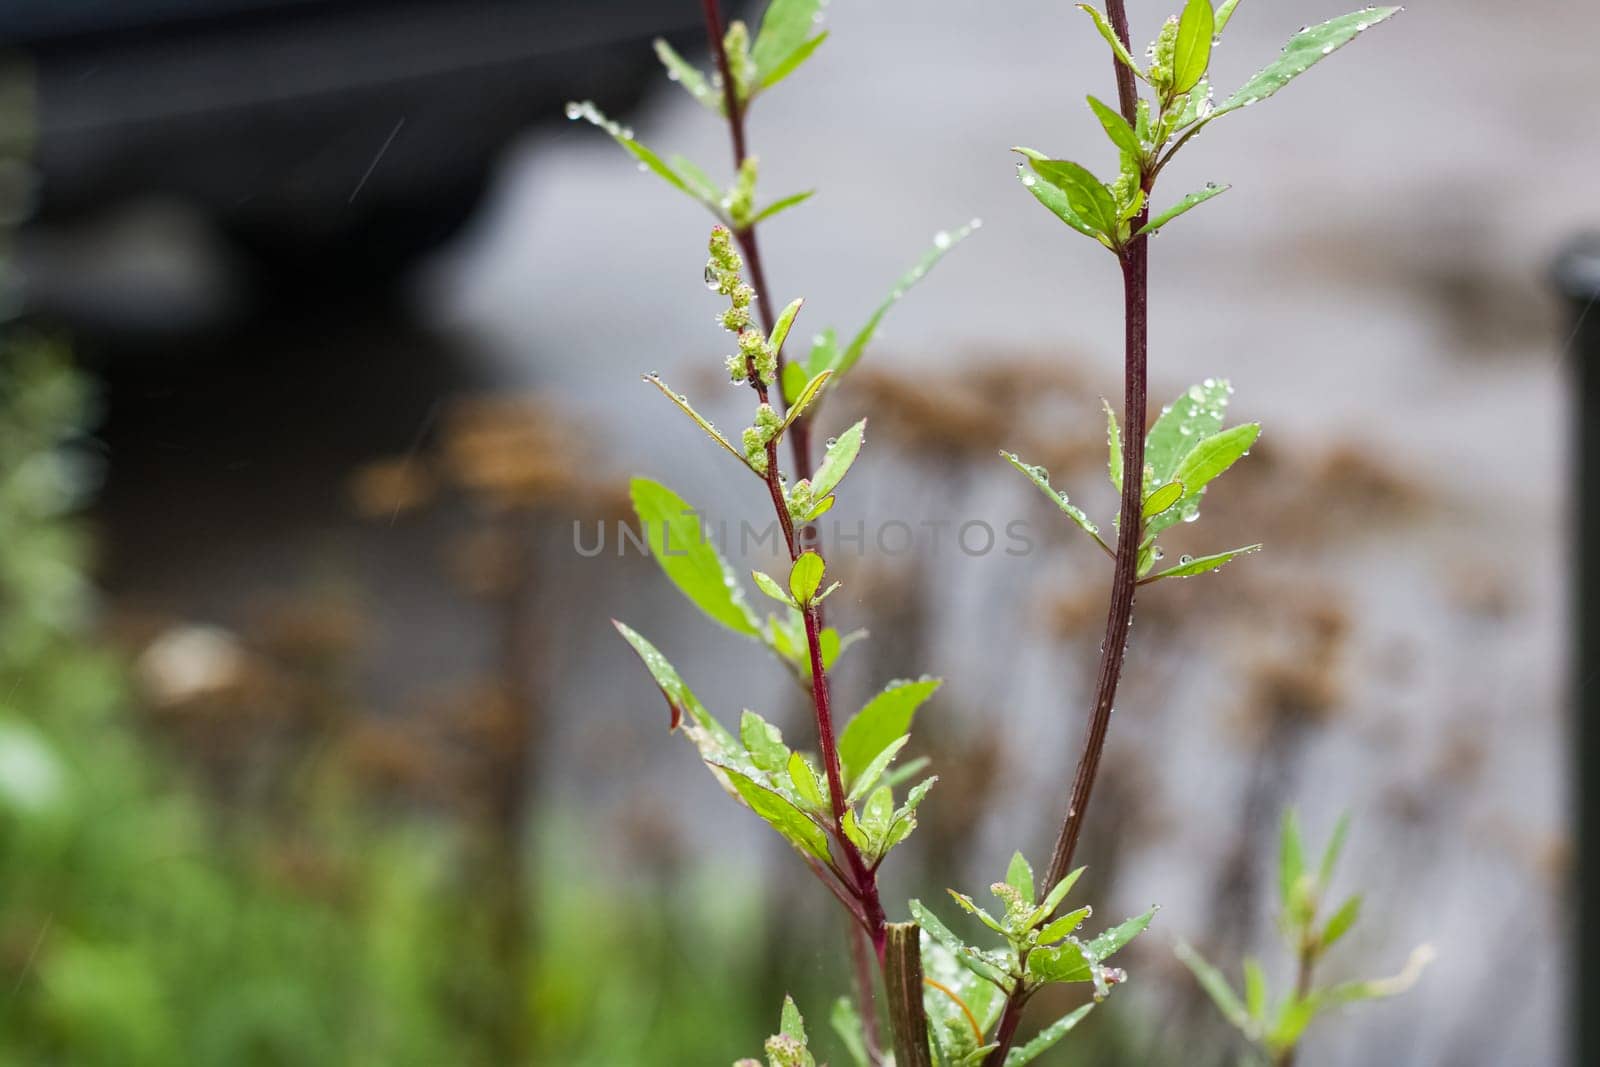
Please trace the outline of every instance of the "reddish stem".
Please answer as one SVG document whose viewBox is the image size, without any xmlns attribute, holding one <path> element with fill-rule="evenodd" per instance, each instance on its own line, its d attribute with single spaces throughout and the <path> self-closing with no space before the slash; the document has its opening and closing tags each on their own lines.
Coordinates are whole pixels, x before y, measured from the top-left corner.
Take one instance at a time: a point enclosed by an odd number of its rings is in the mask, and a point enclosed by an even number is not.
<svg viewBox="0 0 1600 1067">
<path fill-rule="evenodd" d="M 707 34 L 722 85 L 724 109 L 730 134 L 735 170 L 739 169 L 748 157 L 744 123 L 745 111 L 738 99 L 724 42 L 725 33 L 717 0 L 702 0 Z M 737 227 L 730 224 L 730 228 L 749 269 L 751 283 L 757 295 L 757 311 L 769 337 L 774 330 L 776 311 L 766 280 L 754 226 Z M 790 427 L 789 435 L 797 478 L 810 478 L 812 471 L 810 458 L 808 417 L 801 417 Z M 781 348 L 776 354 L 778 389 L 781 400 L 784 357 Z M 762 400 L 766 403 L 767 397 L 763 387 Z"/>
<path fill-rule="evenodd" d="M 1119 253 L 1125 293 L 1125 377 L 1122 492 L 1110 603 L 1089 724 L 1064 818 L 1040 892 L 1048 892 L 1069 872 L 1104 750 L 1115 697 L 1123 667 L 1136 587 L 1139 547 L 1143 534 L 1142 499 L 1147 392 L 1148 237 L 1135 235 Z M 986 1067 L 1001 1067 L 1014 1041 L 1027 994 L 1020 988 L 1008 999 L 995 1035 L 997 1047 L 986 1060 Z M 1113 58 L 1122 113 L 1131 125 L 1136 120 L 1138 95 L 1132 72 L 1119 60 Z M 1111 24 L 1126 48 L 1130 38 L 1123 0 L 1108 0 L 1107 9 Z M 1135 234 L 1148 220 L 1148 206 L 1131 223 Z M 1145 174 L 1142 183 L 1148 195 L 1154 174 Z"/>
</svg>

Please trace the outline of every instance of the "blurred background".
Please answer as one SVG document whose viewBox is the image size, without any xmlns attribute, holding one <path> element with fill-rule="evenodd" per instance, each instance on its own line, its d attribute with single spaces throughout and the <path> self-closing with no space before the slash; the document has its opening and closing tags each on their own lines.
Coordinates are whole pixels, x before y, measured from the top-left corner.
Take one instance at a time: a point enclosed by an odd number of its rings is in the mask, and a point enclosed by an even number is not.
<svg viewBox="0 0 1600 1067">
<path fill-rule="evenodd" d="M 660 34 L 703 63 L 699 8 L 686 0 L 11 0 L 0 11 L 0 195 L 5 291 L 0 417 L 0 1065 L 719 1064 L 756 1051 L 788 990 L 816 1024 L 846 985 L 841 916 L 773 836 L 726 800 L 667 724 L 659 696 L 607 623 L 621 616 L 655 640 L 724 722 L 748 705 L 804 738 L 806 711 L 776 663 L 700 618 L 637 553 L 576 551 L 626 514 L 626 477 L 646 473 L 718 516 L 764 518 L 766 505 L 638 374 L 658 370 L 724 426 L 747 419 L 748 395 L 719 384 L 724 343 L 701 279 L 708 218 L 561 106 L 590 97 L 652 145 L 728 177 L 726 130 L 659 71 L 649 41 Z M 1224 373 L 1266 436 L 1171 549 L 1197 552 L 1261 540 L 1268 550 L 1215 575 L 1142 593 L 1126 682 L 1081 856 L 1100 917 L 1164 908 L 1126 957 L 1133 980 L 1054 1053 L 1059 1064 L 1232 1064 L 1240 1051 L 1170 952 L 1180 937 L 1230 965 L 1255 950 L 1280 984 L 1292 972 L 1272 929 L 1275 820 L 1294 803 L 1314 843 L 1349 809 L 1355 825 L 1337 888 L 1366 891 L 1366 918 L 1327 966 L 1329 979 L 1390 974 L 1424 941 L 1439 959 L 1414 992 L 1312 1028 L 1303 1065 L 1564 1063 L 1569 972 L 1566 537 L 1572 312 L 1547 279 L 1557 248 L 1595 225 L 1597 7 L 1556 0 L 1420 2 L 1266 106 L 1211 127 L 1163 183 L 1171 196 L 1212 179 L 1235 185 L 1153 246 L 1152 400 Z M 1120 277 L 1103 254 L 1049 219 L 1017 185 L 1010 144 L 1110 165 L 1083 94 L 1111 95 L 1104 45 L 1067 2 L 838 1 L 818 57 L 751 111 L 766 195 L 818 188 L 815 199 L 761 229 L 775 298 L 807 297 L 801 328 L 854 330 L 941 231 L 984 220 L 899 306 L 827 417 L 826 434 L 871 411 L 873 435 L 835 514 L 844 524 L 898 519 L 923 532 L 911 553 L 865 552 L 842 563 L 834 620 L 872 633 L 841 662 L 837 703 L 854 709 L 890 678 L 932 672 L 946 678 L 913 743 L 943 778 L 888 877 L 888 900 L 987 886 L 1015 847 L 1043 857 L 1079 747 L 1110 571 L 995 453 L 1016 450 L 1109 522 L 1100 397 L 1120 390 Z M 1321 0 L 1244 4 L 1214 62 L 1219 85 L 1238 85 L 1299 26 L 1342 12 Z M 928 521 L 1021 520 L 1037 533 L 1033 553 L 968 555 Z M 1136 39 L 1152 35 L 1167 8 L 1133 0 Z"/>
</svg>

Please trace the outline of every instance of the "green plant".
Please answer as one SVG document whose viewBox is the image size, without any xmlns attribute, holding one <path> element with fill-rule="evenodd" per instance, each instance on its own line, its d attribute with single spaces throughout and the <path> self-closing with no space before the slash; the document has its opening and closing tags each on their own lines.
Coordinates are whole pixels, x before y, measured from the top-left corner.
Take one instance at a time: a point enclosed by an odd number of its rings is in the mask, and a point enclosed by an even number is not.
<svg viewBox="0 0 1600 1067">
<path fill-rule="evenodd" d="M 1403 971 L 1389 978 L 1340 982 L 1323 988 L 1314 984 L 1314 971 L 1327 952 L 1355 927 L 1363 900 L 1359 894 L 1348 897 L 1323 921 L 1320 916 L 1348 828 L 1348 818 L 1339 821 L 1315 870 L 1309 869 L 1295 811 L 1291 808 L 1283 815 L 1278 875 L 1280 906 L 1277 925 L 1296 964 L 1293 986 L 1278 997 L 1271 996 L 1261 962 L 1252 956 L 1243 961 L 1244 995 L 1240 996 L 1225 976 L 1190 946 L 1180 943 L 1177 952 L 1227 1021 L 1247 1038 L 1257 1059 L 1274 1067 L 1291 1067 L 1302 1037 L 1309 1024 L 1322 1014 L 1351 1003 L 1396 995 L 1410 988 L 1433 956 L 1429 945 L 1415 949 Z"/>
<path fill-rule="evenodd" d="M 1142 66 L 1131 56 L 1125 6 L 1112 0 L 1105 14 L 1084 6 L 1112 50 L 1119 108 L 1088 100 L 1118 155 L 1117 177 L 1105 183 L 1080 164 L 1021 147 L 1020 182 L 1054 215 L 1116 256 L 1124 278 L 1126 343 L 1122 424 L 1108 404 L 1108 474 L 1121 499 L 1113 544 L 1084 512 L 1051 487 L 1047 472 L 1004 454 L 1114 561 L 1106 631 L 1083 750 L 1056 845 L 1042 879 L 1019 853 L 992 891 L 1003 907 L 995 918 L 962 893 L 953 898 L 999 939 L 999 947 L 981 948 L 955 933 L 917 900 L 909 906 L 918 926 L 891 923 L 878 891 L 878 866 L 915 829 L 918 806 L 937 779 L 928 776 L 901 795 L 895 790 L 921 771 L 922 760 L 896 767 L 915 712 L 937 687 L 936 680 L 893 683 L 836 734 L 827 672 L 855 635 L 841 635 L 823 621 L 827 564 L 808 525 L 827 511 L 862 446 L 865 419 L 833 439 L 813 471 L 806 438 L 820 401 L 861 357 L 883 308 L 845 349 L 824 333 L 805 360 L 785 360 L 785 347 L 802 302 L 772 311 L 755 239 L 756 224 L 806 199 L 804 193 L 755 208 L 756 164 L 745 148 L 743 117 L 750 102 L 798 67 L 826 35 L 810 36 L 819 0 L 773 0 L 752 45 L 742 23 L 723 29 L 714 0 L 704 4 L 717 73 L 710 80 L 662 43 L 657 46 L 671 76 L 729 123 L 738 176 L 725 194 L 682 158 L 663 160 L 588 103 L 569 105 L 569 115 L 601 124 L 646 169 L 708 206 L 721 223 L 712 233 L 706 285 L 729 300 L 720 322 L 738 341 L 727 371 L 758 395 L 752 424 L 733 441 L 655 375 L 647 378 L 765 487 L 791 564 L 787 576 L 754 573 L 755 586 L 781 608 L 762 619 L 689 505 L 657 482 L 635 479 L 632 498 L 652 552 L 671 581 L 710 619 L 769 648 L 788 665 L 812 699 L 818 755 L 792 749 L 777 729 L 747 709 L 736 732 L 719 724 L 650 641 L 618 622 L 669 703 L 672 727 L 682 729 L 727 792 L 774 827 L 859 924 L 882 970 L 897 1067 L 926 1064 L 1015 1067 L 1033 1060 L 1067 1033 L 1094 1004 L 1086 1004 L 1017 1046 L 1023 1008 L 1043 985 L 1065 982 L 1091 985 L 1096 1002 L 1126 976 L 1106 961 L 1151 922 L 1153 910 L 1086 940 L 1076 936 L 1089 908 L 1058 914 L 1080 871 L 1071 865 L 1106 741 L 1138 587 L 1203 574 L 1261 546 L 1228 549 L 1159 569 L 1161 532 L 1197 518 L 1208 484 L 1246 454 L 1260 432 L 1255 423 L 1223 428 L 1232 387 L 1210 378 L 1179 395 L 1147 432 L 1148 237 L 1228 187 L 1211 184 L 1153 215 L 1148 202 L 1159 176 L 1178 151 L 1218 118 L 1257 103 L 1397 9 L 1371 8 L 1298 32 L 1278 59 L 1217 104 L 1208 77 L 1212 47 L 1234 13 L 1237 0 L 1191 0 L 1163 25 Z M 868 976 L 858 1019 L 847 1006 L 835 1013 L 850 1055 L 859 1064 L 886 1062 L 877 1045 Z M 786 1011 L 773 1063 L 810 1063 L 796 1013 Z M 779 465 L 779 443 L 790 439 L 796 478 L 790 482 Z M 752 325 L 752 303 L 760 307 L 763 329 Z M 935 258 L 955 239 L 936 241 Z"/>
</svg>

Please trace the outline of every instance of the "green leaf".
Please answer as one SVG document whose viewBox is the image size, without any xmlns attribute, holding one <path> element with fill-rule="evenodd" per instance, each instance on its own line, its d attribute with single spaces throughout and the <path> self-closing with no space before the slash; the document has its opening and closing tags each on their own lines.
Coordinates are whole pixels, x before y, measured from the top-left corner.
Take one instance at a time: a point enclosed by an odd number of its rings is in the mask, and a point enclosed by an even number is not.
<svg viewBox="0 0 1600 1067">
<path fill-rule="evenodd" d="M 1049 944 L 1073 934 L 1082 923 L 1092 912 L 1092 908 L 1086 905 L 1055 920 L 1040 929 L 1038 940 L 1040 944 Z"/>
<path fill-rule="evenodd" d="M 864 430 L 867 420 L 863 418 L 830 442 L 821 461 L 811 479 L 812 496 L 819 498 L 827 496 L 834 491 L 857 457 L 864 441 Z"/>
<path fill-rule="evenodd" d="M 807 44 L 823 5 L 822 0 L 772 0 L 765 11 L 751 49 L 751 55 L 764 87 L 768 76 L 782 69 L 796 51 Z"/>
<path fill-rule="evenodd" d="M 761 592 L 779 602 L 791 606 L 795 606 L 795 602 L 788 591 L 783 588 L 777 581 L 762 571 L 752 571 L 752 576 Z"/>
<path fill-rule="evenodd" d="M 1198 442 L 1220 430 L 1231 387 L 1226 379 L 1206 379 L 1204 383 L 1192 386 L 1165 408 L 1147 436 L 1146 459 L 1148 485 L 1161 486 L 1173 479 L 1178 464 Z"/>
<path fill-rule="evenodd" d="M 1325 890 L 1331 882 L 1333 872 L 1347 837 L 1350 823 L 1349 812 L 1344 812 L 1340 816 L 1320 861 L 1318 883 L 1320 888 Z"/>
<path fill-rule="evenodd" d="M 1046 1027 L 1025 1044 L 1014 1048 L 1007 1054 L 1004 1067 L 1021 1067 L 1031 1062 L 1055 1045 L 1089 1013 L 1095 1005 L 1091 1002 L 1083 1005 Z"/>
<path fill-rule="evenodd" d="M 842 353 L 838 345 L 836 330 L 830 327 L 824 329 L 814 336 L 812 346 L 805 363 L 805 370 L 808 375 L 814 375 L 826 369 L 834 368 Z M 800 380 L 802 385 L 807 379 L 803 376 Z"/>
<path fill-rule="evenodd" d="M 909 735 L 904 735 L 892 742 L 875 756 L 850 786 L 847 799 L 850 803 L 854 803 L 878 782 L 889 765 L 910 740 Z"/>
<path fill-rule="evenodd" d="M 1174 94 L 1189 92 L 1205 74 L 1208 66 L 1215 33 L 1215 16 L 1210 0 L 1188 0 L 1180 18 L 1172 66 L 1172 90 Z"/>
<path fill-rule="evenodd" d="M 1201 557 L 1183 557 L 1177 565 L 1156 573 L 1145 580 L 1151 582 L 1162 579 L 1188 577 L 1216 570 L 1238 556 L 1261 550 L 1262 546 L 1260 543 Z"/>
<path fill-rule="evenodd" d="M 783 742 L 781 733 L 778 728 L 768 723 L 758 714 L 747 709 L 741 715 L 740 728 L 740 738 L 754 765 L 761 770 L 770 773 L 776 773 L 785 769 L 789 761 L 790 751 Z"/>
<path fill-rule="evenodd" d="M 696 514 L 683 499 L 663 485 L 647 478 L 634 478 L 629 488 L 634 508 L 644 531 L 652 555 L 675 586 L 709 618 L 742 635 L 760 637 L 760 622 L 746 600 L 733 571 L 704 532 Z"/>
<path fill-rule="evenodd" d="M 1091 981 L 1093 977 L 1093 964 L 1082 945 L 1070 940 L 1057 945 L 1036 947 L 1027 956 L 1027 971 L 1030 981 L 1036 983 L 1066 983 Z"/>
<path fill-rule="evenodd" d="M 969 223 L 952 231 L 942 231 L 935 235 L 933 248 L 922 257 L 913 268 L 900 278 L 888 296 L 874 311 L 866 323 L 843 351 L 839 351 L 831 331 L 826 331 L 817 339 L 822 342 L 824 352 L 832 351 L 829 367 L 837 372 L 834 384 L 857 363 L 864 354 L 887 312 L 915 285 L 924 278 L 941 259 L 982 225 L 977 219 Z M 810 366 L 815 367 L 818 348 L 814 347 Z"/>
<path fill-rule="evenodd" d="M 947 889 L 947 893 L 965 910 L 977 918 L 992 930 L 1002 935 L 1007 934 L 1004 925 L 991 916 L 969 896 L 952 889 Z"/>
<path fill-rule="evenodd" d="M 1049 472 L 1042 467 L 1024 463 L 1016 454 L 1002 451 L 999 454 L 1022 473 L 1086 533 L 1090 535 L 1105 551 L 1110 552 L 1109 546 L 1100 538 L 1098 526 L 1092 522 L 1082 510 L 1069 502 L 1068 498 L 1051 487 L 1049 480 Z"/>
<path fill-rule="evenodd" d="M 1010 861 L 1006 877 L 1006 883 L 1018 892 L 1029 905 L 1033 905 L 1035 892 L 1033 871 L 1027 859 L 1021 852 L 1016 851 Z"/>
<path fill-rule="evenodd" d="M 655 52 L 667 71 L 669 79 L 678 83 L 698 102 L 712 110 L 720 112 L 723 104 L 722 94 L 714 89 L 706 77 L 695 67 L 678 54 L 666 40 L 658 37 L 654 42 Z"/>
<path fill-rule="evenodd" d="M 722 194 L 710 177 L 703 169 L 682 155 L 675 154 L 669 158 L 670 167 L 688 182 L 703 200 L 709 203 L 720 201 Z"/>
<path fill-rule="evenodd" d="M 796 317 L 803 303 L 803 299 L 795 299 L 779 314 L 769 338 L 769 344 L 775 352 L 780 352 Z"/>
<path fill-rule="evenodd" d="M 1329 948 L 1344 936 L 1353 926 L 1359 918 L 1362 900 L 1359 894 L 1347 899 L 1328 921 L 1321 934 L 1320 943 L 1322 949 Z"/>
<path fill-rule="evenodd" d="M 754 471 L 748 460 L 712 423 L 697 412 L 689 403 L 686 397 L 673 391 L 657 375 L 647 375 L 644 380 L 658 389 L 705 432 L 713 440 L 738 459 L 743 466 Z"/>
<path fill-rule="evenodd" d="M 800 555 L 793 564 L 789 576 L 789 587 L 796 601 L 802 605 L 809 603 L 815 595 L 823 577 L 825 566 L 824 561 L 816 552 L 807 550 Z"/>
<path fill-rule="evenodd" d="M 1084 235 L 1102 241 L 1101 234 L 1073 210 L 1064 190 L 1040 178 L 1024 165 L 1019 163 L 1017 170 L 1018 178 L 1038 202 L 1064 222 Z"/>
<path fill-rule="evenodd" d="M 1092 18 L 1098 31 L 1112 49 L 1116 58 L 1142 78 L 1145 74 L 1139 67 L 1105 16 L 1098 9 L 1086 4 L 1079 4 L 1078 7 Z"/>
<path fill-rule="evenodd" d="M 1341 983 L 1313 995 L 1319 1010 L 1359 1001 L 1385 998 L 1397 995 L 1412 988 L 1436 955 L 1431 945 L 1423 945 L 1412 951 L 1405 966 L 1400 973 L 1387 978 Z"/>
<path fill-rule="evenodd" d="M 1188 194 L 1177 203 L 1149 221 L 1138 230 L 1138 234 L 1153 234 L 1178 217 L 1209 200 L 1229 190 L 1232 186 L 1225 184 L 1208 183 L 1203 189 Z"/>
<path fill-rule="evenodd" d="M 613 625 L 634 650 L 649 671 L 669 705 L 671 712 L 671 728 L 678 728 L 686 714 L 690 723 L 705 735 L 711 747 L 711 754 L 736 752 L 737 746 L 732 735 L 714 719 L 693 693 L 683 682 L 676 670 L 652 644 L 625 624 L 613 620 Z M 706 746 L 702 744 L 702 753 L 706 754 Z"/>
<path fill-rule="evenodd" d="M 1057 909 L 1080 877 L 1086 868 L 1079 867 L 1068 874 L 1049 891 L 1035 914 L 1039 919 L 1051 914 Z"/>
<path fill-rule="evenodd" d="M 961 964 L 978 976 L 1003 987 L 1008 987 L 1008 978 L 1005 972 L 978 950 L 965 944 L 928 909 L 916 898 L 909 901 L 909 910 L 923 932 L 950 951 Z"/>
<path fill-rule="evenodd" d="M 1368 28 L 1391 17 L 1401 9 L 1397 7 L 1375 7 L 1351 13 L 1300 31 L 1292 36 L 1278 59 L 1255 75 L 1213 112 L 1213 118 L 1270 97 L 1290 81 L 1346 44 Z"/>
<path fill-rule="evenodd" d="M 822 790 L 822 786 L 814 769 L 808 760 L 800 752 L 791 752 L 788 758 L 786 769 L 789 778 L 794 788 L 795 795 L 813 810 L 821 812 L 829 811 Z"/>
<path fill-rule="evenodd" d="M 782 1009 L 780 1023 L 780 1033 L 792 1038 L 802 1045 L 807 1045 L 808 1040 L 802 1017 L 792 998 L 786 994 Z"/>
<path fill-rule="evenodd" d="M 1105 104 L 1092 95 L 1087 98 L 1090 107 L 1100 122 L 1111 141 L 1121 152 L 1129 154 L 1137 158 L 1143 158 L 1144 148 L 1135 132 L 1122 115 Z"/>
<path fill-rule="evenodd" d="M 820 396 L 823 388 L 835 372 L 830 370 L 824 370 L 808 381 L 799 394 L 788 408 L 780 428 L 780 433 L 786 430 L 797 420 L 805 414 L 807 410 Z"/>
<path fill-rule="evenodd" d="M 1221 34 L 1231 18 L 1239 0 L 1225 0 L 1216 8 L 1214 21 L 1216 34 Z"/>
<path fill-rule="evenodd" d="M 883 843 L 883 851 L 886 852 L 906 839 L 917 826 L 916 811 L 929 791 L 938 780 L 936 776 L 932 776 L 919 783 L 908 792 L 906 802 L 895 813 Z M 884 780 L 884 788 L 891 788 L 893 784 L 886 776 Z"/>
<path fill-rule="evenodd" d="M 1231 1024 L 1248 1034 L 1250 1030 L 1250 1018 L 1245 1006 L 1222 973 L 1205 960 L 1187 943 L 1179 942 L 1175 950 L 1180 960 L 1186 964 L 1222 1014 Z"/>
<path fill-rule="evenodd" d="M 909 733 L 915 712 L 943 683 L 938 679 L 900 680 L 891 682 L 865 705 L 846 725 L 838 740 L 838 749 L 845 781 L 849 785 L 892 741 Z"/>
<path fill-rule="evenodd" d="M 769 219 L 788 209 L 804 202 L 814 195 L 815 190 L 808 190 L 803 192 L 784 197 L 767 205 L 756 213 L 749 221 L 748 225 L 753 226 Z"/>
<path fill-rule="evenodd" d="M 1113 193 L 1091 172 L 1073 161 L 1050 159 L 1031 149 L 1013 148 L 1028 158 L 1031 167 L 1038 177 L 1062 190 L 1073 213 L 1093 230 L 1097 236 L 1112 238 L 1117 234 L 1120 215 Z"/>
<path fill-rule="evenodd" d="M 613 139 L 648 170 L 695 199 L 707 203 L 714 211 L 719 209 L 716 200 L 705 197 L 688 178 L 679 173 L 646 146 L 634 139 L 631 129 L 609 119 L 590 101 L 567 103 L 566 114 L 571 119 L 583 119 L 607 132 Z"/>
<path fill-rule="evenodd" d="M 1248 1014 L 1252 1020 L 1261 1021 L 1265 1019 L 1268 996 L 1265 976 L 1258 960 L 1253 957 L 1246 957 L 1243 963 L 1245 983 L 1245 1003 Z"/>
<path fill-rule="evenodd" d="M 1085 947 L 1086 953 L 1094 962 L 1100 962 L 1109 958 L 1148 927 L 1158 909 L 1153 907 L 1141 915 L 1128 919 L 1114 927 L 1103 932 L 1087 943 Z"/>
<path fill-rule="evenodd" d="M 821 46 L 830 34 L 825 31 L 816 37 L 809 40 L 796 49 L 785 59 L 770 71 L 762 74 L 757 87 L 762 90 L 769 89 L 786 78 L 802 65 Z"/>
<path fill-rule="evenodd" d="M 791 361 L 785 363 L 782 373 L 782 389 L 786 405 L 792 405 L 804 389 L 809 380 L 805 365 L 798 361 Z"/>
<path fill-rule="evenodd" d="M 1150 493 L 1145 500 L 1142 511 L 1143 517 L 1147 519 L 1159 515 L 1174 506 L 1185 493 L 1185 482 L 1175 479 Z"/>
<path fill-rule="evenodd" d="M 830 1016 L 830 1024 L 856 1067 L 870 1067 L 863 1022 L 851 999 L 847 997 L 840 997 L 834 1003 Z"/>
<path fill-rule="evenodd" d="M 1108 472 L 1111 483 L 1120 495 L 1123 485 L 1123 471 L 1124 457 L 1120 430 L 1115 413 L 1110 404 L 1102 397 L 1102 402 L 1107 418 L 1108 462 Z"/>
<path fill-rule="evenodd" d="M 740 771 L 725 764 L 712 764 L 726 776 L 741 800 L 799 850 L 812 855 L 826 863 L 830 858 L 826 833 L 797 807 L 779 793 L 756 782 Z"/>
<path fill-rule="evenodd" d="M 1224 472 L 1249 450 L 1259 435 L 1260 427 L 1258 423 L 1246 423 L 1221 431 L 1202 440 L 1180 461 L 1173 477 L 1185 487 L 1185 496 L 1192 499 L 1198 496 L 1210 482 Z"/>
<path fill-rule="evenodd" d="M 1280 901 L 1287 909 L 1296 897 L 1296 888 L 1305 873 L 1303 841 L 1295 808 L 1285 808 L 1280 827 L 1280 855 L 1278 873 Z"/>
</svg>

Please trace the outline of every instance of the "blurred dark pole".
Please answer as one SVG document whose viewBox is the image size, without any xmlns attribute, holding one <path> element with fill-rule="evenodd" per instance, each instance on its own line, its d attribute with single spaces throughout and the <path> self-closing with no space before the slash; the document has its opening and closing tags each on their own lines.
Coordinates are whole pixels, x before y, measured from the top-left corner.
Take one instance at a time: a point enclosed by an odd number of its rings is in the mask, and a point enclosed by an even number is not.
<svg viewBox="0 0 1600 1067">
<path fill-rule="evenodd" d="M 1576 387 L 1574 515 L 1576 522 L 1575 538 L 1570 545 L 1574 569 L 1572 698 L 1574 715 L 1572 731 L 1574 762 L 1570 767 L 1574 789 L 1575 882 L 1571 899 L 1575 934 L 1571 1011 L 1574 1025 L 1572 1064 L 1600 1064 L 1600 959 L 1600 911 L 1591 904 L 1600 898 L 1600 739 L 1600 305 L 1600 233 L 1575 240 L 1557 259 L 1556 282 L 1572 306 L 1571 336 L 1561 355 L 1569 358 Z"/>
</svg>

